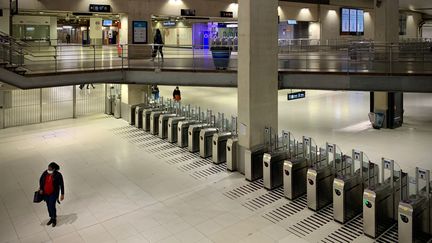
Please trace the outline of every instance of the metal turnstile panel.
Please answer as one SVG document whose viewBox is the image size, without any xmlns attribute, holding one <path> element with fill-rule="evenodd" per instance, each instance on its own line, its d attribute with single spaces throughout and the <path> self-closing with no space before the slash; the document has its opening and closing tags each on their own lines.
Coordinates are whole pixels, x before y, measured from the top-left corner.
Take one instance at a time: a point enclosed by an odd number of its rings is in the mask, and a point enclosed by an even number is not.
<svg viewBox="0 0 432 243">
<path fill-rule="evenodd" d="M 238 167 L 237 163 L 238 161 L 238 153 L 237 155 L 238 149 L 238 139 L 236 136 L 235 138 L 231 138 L 227 140 L 226 150 L 226 154 L 227 170 L 232 171 L 236 171 Z"/>
<path fill-rule="evenodd" d="M 184 117 L 172 117 L 168 119 L 168 142 L 173 143 L 177 143 L 178 135 L 177 129 L 178 127 L 179 122 L 186 120 L 186 118 Z"/>
<path fill-rule="evenodd" d="M 140 128 L 144 127 L 143 126 L 143 110 L 146 108 L 143 106 L 136 106 L 135 111 L 135 127 Z"/>
<path fill-rule="evenodd" d="M 284 175 L 283 173 L 284 179 L 283 183 L 284 185 L 284 194 L 287 199 L 293 200 L 305 194 L 306 194 L 307 173 L 308 169 L 307 160 L 303 158 L 294 159 L 289 161 L 288 160 L 284 162 Z"/>
<path fill-rule="evenodd" d="M 199 147 L 200 153 L 200 157 L 205 158 L 212 156 L 212 152 L 213 144 L 212 146 L 213 139 L 213 135 L 217 133 L 219 129 L 215 128 L 205 128 L 200 131 L 200 142 Z"/>
<path fill-rule="evenodd" d="M 317 211 L 328 205 L 332 203 L 333 197 L 332 192 L 333 186 L 334 174 L 330 165 L 326 167 L 318 170 L 310 168 L 307 173 L 307 202 L 308 208 L 312 210 Z"/>
<path fill-rule="evenodd" d="M 284 160 L 288 158 L 288 153 L 284 151 L 285 152 L 280 152 L 271 154 L 266 152 L 263 156 L 263 180 L 264 188 L 269 189 L 267 190 L 272 190 L 283 185 L 283 170 Z"/>
<path fill-rule="evenodd" d="M 351 180 L 346 180 L 335 177 L 333 185 L 333 212 L 335 221 L 343 224 L 350 220 L 362 212 L 363 184 L 362 178 L 351 178 Z"/>
<path fill-rule="evenodd" d="M 181 121 L 178 123 L 177 132 L 177 145 L 182 148 L 187 147 L 188 147 L 189 139 L 189 134 L 188 136 L 190 126 L 199 123 L 195 121 L 187 120 L 189 121 Z"/>
<path fill-rule="evenodd" d="M 189 126 L 188 133 L 188 150 L 193 153 L 198 152 L 200 148 L 200 131 L 205 128 L 205 124 L 196 124 Z"/>
<path fill-rule="evenodd" d="M 150 130 L 151 125 L 150 118 L 152 112 L 156 111 L 160 111 L 162 109 L 158 108 L 147 108 L 149 109 L 144 109 L 142 113 L 142 126 L 144 131 L 149 132 Z"/>
<path fill-rule="evenodd" d="M 250 150 L 246 149 L 245 152 L 245 176 L 246 180 L 250 181 L 254 181 L 263 177 L 263 162 L 262 164 L 264 154 L 266 151 L 264 147 L 260 146 L 258 147 Z"/>
<path fill-rule="evenodd" d="M 150 115 L 150 134 L 154 135 L 158 135 L 159 131 L 159 117 L 165 112 L 163 111 L 152 111 Z"/>
<path fill-rule="evenodd" d="M 228 139 L 232 137 L 232 133 L 230 132 L 227 132 L 223 133 L 217 133 L 213 135 L 213 142 L 212 147 L 213 145 L 212 154 L 212 159 L 213 163 L 218 164 L 225 162 L 226 162 L 227 158 L 227 143 Z"/>
<path fill-rule="evenodd" d="M 168 136 L 168 120 L 173 117 L 176 117 L 176 114 L 161 114 L 159 118 L 159 129 L 158 134 L 159 138 L 164 139 L 166 139 Z"/>
</svg>

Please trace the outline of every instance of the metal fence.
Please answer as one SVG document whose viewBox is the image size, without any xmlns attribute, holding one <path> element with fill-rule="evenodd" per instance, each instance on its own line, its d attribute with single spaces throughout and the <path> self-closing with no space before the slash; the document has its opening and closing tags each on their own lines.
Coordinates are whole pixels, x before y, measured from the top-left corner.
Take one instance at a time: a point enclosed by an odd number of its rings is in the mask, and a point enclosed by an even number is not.
<svg viewBox="0 0 432 243">
<path fill-rule="evenodd" d="M 0 110 L 0 128 L 4 128 L 45 122 L 63 119 L 72 118 L 93 114 L 104 113 L 105 109 L 105 84 L 99 84 L 86 90 L 86 86 L 82 90 L 77 86 L 69 86 L 50 88 L 23 90 L 0 91 L 1 95 Z"/>
</svg>

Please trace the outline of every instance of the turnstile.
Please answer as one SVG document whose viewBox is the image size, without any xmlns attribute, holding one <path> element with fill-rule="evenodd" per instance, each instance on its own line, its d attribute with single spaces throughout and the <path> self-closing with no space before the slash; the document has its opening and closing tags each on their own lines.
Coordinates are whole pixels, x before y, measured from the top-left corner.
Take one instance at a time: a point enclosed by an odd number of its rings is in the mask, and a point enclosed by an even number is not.
<svg viewBox="0 0 432 243">
<path fill-rule="evenodd" d="M 363 228 L 364 234 L 372 238 L 375 238 L 379 236 L 397 222 L 398 213 L 397 210 L 400 200 L 407 198 L 408 175 L 400 170 L 395 172 L 394 168 L 394 161 L 382 158 L 381 177 L 382 182 L 380 184 L 371 187 L 364 190 L 363 199 Z M 390 174 L 388 178 L 384 177 L 386 170 Z"/>
<path fill-rule="evenodd" d="M 186 120 L 186 117 L 182 117 L 176 116 L 178 117 L 172 117 L 168 119 L 168 142 L 172 143 L 176 143 L 178 138 L 178 134 L 177 130 L 179 122 Z"/>
<path fill-rule="evenodd" d="M 150 117 L 150 134 L 154 135 L 158 135 L 159 133 L 159 118 L 161 115 L 166 113 L 166 111 L 164 111 L 158 110 L 160 111 L 155 111 L 151 112 Z"/>
<path fill-rule="evenodd" d="M 288 160 L 284 160 L 283 175 L 284 194 L 287 199 L 293 200 L 305 194 L 306 194 L 307 182 L 307 173 L 308 169 L 311 165 L 313 160 L 317 160 L 318 156 L 317 147 L 312 145 L 312 138 L 308 137 L 303 137 L 302 143 L 296 142 L 293 156 Z"/>
<path fill-rule="evenodd" d="M 269 150 L 263 145 L 259 145 L 245 151 L 245 179 L 249 181 L 254 181 L 259 179 L 263 177 L 263 162 L 262 164 L 264 153 L 265 153 Z"/>
<path fill-rule="evenodd" d="M 236 137 L 232 137 L 227 140 L 226 147 L 226 154 L 227 170 L 230 171 L 236 171 L 238 167 L 238 163 L 237 165 L 238 159 L 238 153 L 237 155 L 238 147 L 238 138 Z"/>
<path fill-rule="evenodd" d="M 168 123 L 169 119 L 178 116 L 175 114 L 165 113 L 167 114 L 161 114 L 159 118 L 159 138 L 164 139 L 166 139 L 168 136 Z"/>
<path fill-rule="evenodd" d="M 290 155 L 288 150 L 281 150 L 283 151 L 278 151 L 271 153 L 265 153 L 263 157 L 263 180 L 264 188 L 269 189 L 267 190 L 272 190 L 283 185 L 283 166 L 284 162 Z"/>
<path fill-rule="evenodd" d="M 135 127 L 140 128 L 144 127 L 143 126 L 143 112 L 145 108 L 147 108 L 146 106 L 142 105 L 137 105 L 135 109 L 135 116 L 134 123 Z"/>
<path fill-rule="evenodd" d="M 230 132 L 220 132 L 222 133 L 217 133 L 213 135 L 213 140 L 212 159 L 213 163 L 218 164 L 225 162 L 226 162 L 227 158 L 227 143 L 228 139 L 232 138 L 233 134 Z"/>
<path fill-rule="evenodd" d="M 129 120 L 129 124 L 133 126 L 135 125 L 135 120 L 136 122 L 135 115 L 135 110 L 137 106 L 141 106 L 145 104 L 136 104 L 134 105 L 130 105 Z"/>
<path fill-rule="evenodd" d="M 121 98 L 119 95 L 115 98 L 114 103 L 113 109 L 114 117 L 114 118 L 118 119 L 121 118 Z"/>
<path fill-rule="evenodd" d="M 364 188 L 378 184 L 379 174 L 379 169 L 377 165 L 369 161 L 364 161 L 364 152 L 353 150 L 352 157 L 352 163 L 350 167 L 346 166 L 341 172 L 339 172 L 334 180 L 333 187 L 333 210 L 334 220 L 343 224 L 354 218 L 356 216 L 362 213 L 362 200 Z"/>
<path fill-rule="evenodd" d="M 200 123 L 198 124 L 190 125 L 188 131 L 188 150 L 193 153 L 198 152 L 200 148 L 200 134 L 201 130 L 209 127 L 209 125 L 205 123 Z"/>
<path fill-rule="evenodd" d="M 186 121 L 181 121 L 178 123 L 177 136 L 177 145 L 182 148 L 187 147 L 188 147 L 189 135 L 188 136 L 189 131 L 189 127 L 192 125 L 200 123 L 199 122 L 195 120 L 184 120 Z"/>
<path fill-rule="evenodd" d="M 307 202 L 308 208 L 312 210 L 317 211 L 332 203 L 333 199 L 333 183 L 337 169 L 341 167 L 342 161 L 348 158 L 341 153 L 337 153 L 337 146 L 334 144 L 330 144 L 326 143 L 326 160 L 317 162 L 308 169 L 307 176 Z"/>
<path fill-rule="evenodd" d="M 142 115 L 142 126 L 144 131 L 149 132 L 150 130 L 150 124 L 151 126 L 150 117 L 151 113 L 155 111 L 160 111 L 163 109 L 161 108 L 156 107 L 154 108 L 148 108 L 143 110 Z"/>
<path fill-rule="evenodd" d="M 200 157 L 205 158 L 212 156 L 212 147 L 213 149 L 212 143 L 213 139 L 213 135 L 217 134 L 219 130 L 217 128 L 211 127 L 207 127 L 209 128 L 205 128 L 200 131 L 200 141 L 199 145 Z"/>
<path fill-rule="evenodd" d="M 407 243 L 418 242 L 427 242 L 431 239 L 432 229 L 432 224 L 431 219 L 432 219 L 430 182 L 430 171 L 416 168 L 416 172 L 415 183 L 416 193 L 407 199 L 400 202 L 398 208 L 398 237 L 399 242 Z M 424 186 L 419 184 L 423 181 Z"/>
</svg>

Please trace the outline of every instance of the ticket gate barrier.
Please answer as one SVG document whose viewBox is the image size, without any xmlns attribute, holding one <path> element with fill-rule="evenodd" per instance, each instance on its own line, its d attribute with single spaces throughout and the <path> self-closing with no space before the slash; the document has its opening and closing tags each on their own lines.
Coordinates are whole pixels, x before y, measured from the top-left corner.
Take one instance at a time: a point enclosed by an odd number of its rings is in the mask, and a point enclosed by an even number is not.
<svg viewBox="0 0 432 243">
<path fill-rule="evenodd" d="M 326 143 L 326 160 L 317 162 L 308 169 L 307 176 L 307 202 L 308 208 L 314 211 L 317 211 L 332 203 L 333 199 L 333 183 L 337 169 L 342 167 L 342 161 L 348 158 L 341 153 L 337 153 L 337 148 L 336 144 L 332 144 Z"/>
<path fill-rule="evenodd" d="M 179 122 L 187 120 L 186 119 L 186 117 L 176 116 L 178 117 L 172 117 L 168 119 L 168 142 L 173 143 L 177 143 L 178 135 L 177 129 L 179 124 Z"/>
<path fill-rule="evenodd" d="M 189 128 L 192 125 L 194 125 L 199 123 L 201 123 L 195 120 L 184 120 L 186 121 L 181 121 L 178 123 L 177 136 L 177 145 L 182 148 L 187 147 L 188 147 L 189 135 L 188 136 Z"/>
<path fill-rule="evenodd" d="M 284 161 L 283 172 L 283 176 L 284 194 L 287 199 L 293 200 L 297 198 L 306 194 L 307 182 L 307 172 L 312 163 L 323 159 L 325 153 L 324 151 L 318 152 L 317 146 L 313 144 L 312 138 L 303 136 L 302 142 L 296 142 L 295 145 L 293 154 L 290 159 Z"/>
<path fill-rule="evenodd" d="M 213 163 L 218 164 L 223 163 L 227 161 L 227 145 L 228 139 L 232 138 L 233 135 L 232 132 L 220 132 L 215 134 L 214 134 L 212 139 L 213 141 L 212 155 L 212 159 Z"/>
<path fill-rule="evenodd" d="M 213 139 L 213 135 L 217 134 L 219 130 L 218 129 L 213 127 L 209 127 L 209 128 L 202 129 L 200 132 L 200 141 L 199 145 L 200 157 L 205 158 L 212 156 L 212 151 L 213 147 L 212 145 Z"/>
<path fill-rule="evenodd" d="M 263 157 L 263 181 L 264 187 L 268 190 L 272 190 L 279 187 L 283 185 L 283 167 L 284 161 L 290 157 L 290 153 L 286 150 L 281 150 L 283 151 L 279 151 L 271 153 L 265 153 Z"/>
<path fill-rule="evenodd" d="M 152 111 L 150 115 L 150 134 L 154 135 L 158 135 L 159 133 L 159 118 L 161 115 L 166 113 L 166 111 Z"/>
<path fill-rule="evenodd" d="M 175 114 L 165 113 L 167 114 L 161 114 L 159 118 L 159 138 L 164 139 L 166 139 L 168 136 L 168 123 L 169 119 L 178 116 Z"/>
<path fill-rule="evenodd" d="M 431 239 L 432 229 L 431 221 L 432 217 L 431 205 L 430 176 L 430 171 L 417 168 L 416 169 L 415 184 L 416 192 L 414 195 L 410 195 L 408 199 L 400 202 L 398 208 L 399 217 L 398 218 L 398 232 L 399 242 L 409 243 L 418 242 L 427 242 Z M 419 184 L 423 181 L 424 186 Z"/>
<path fill-rule="evenodd" d="M 115 99 L 114 102 L 113 108 L 113 112 L 114 118 L 118 119 L 121 118 L 121 98 L 119 94 Z"/>
<path fill-rule="evenodd" d="M 144 109 L 148 108 L 144 105 L 137 105 L 135 109 L 135 114 L 134 123 L 135 127 L 140 128 L 144 127 L 143 126 L 143 114 L 142 116 Z"/>
<path fill-rule="evenodd" d="M 352 155 L 352 163 L 350 167 L 346 166 L 344 170 L 337 174 L 333 184 L 333 208 L 334 220 L 340 223 L 344 224 L 358 215 L 362 213 L 362 200 L 364 188 L 366 188 L 378 184 L 379 180 L 379 166 L 369 161 L 364 161 L 365 154 L 362 151 L 353 150 Z"/>
<path fill-rule="evenodd" d="M 394 168 L 394 161 L 382 158 L 381 177 L 381 183 L 375 186 L 373 186 L 364 190 L 363 199 L 363 230 L 365 235 L 372 238 L 376 238 L 383 233 L 397 222 L 399 201 L 407 198 L 408 188 L 408 175 L 401 170 L 395 171 Z M 385 172 L 389 173 L 389 177 L 385 177 Z"/>
<path fill-rule="evenodd" d="M 227 170 L 230 171 L 236 171 L 238 168 L 238 138 L 236 137 L 232 137 L 227 140 L 226 147 L 226 154 Z"/>
<path fill-rule="evenodd" d="M 267 147 L 263 145 L 259 145 L 245 151 L 245 179 L 252 182 L 253 181 L 260 179 L 263 177 L 263 162 L 262 164 L 264 154 L 268 151 Z"/>
<path fill-rule="evenodd" d="M 156 107 L 157 108 L 148 108 L 143 110 L 142 115 L 142 121 L 143 125 L 142 126 L 144 131 L 149 132 L 150 130 L 150 124 L 151 126 L 150 117 L 152 112 L 157 111 L 161 111 L 164 109 L 160 108 Z"/>
<path fill-rule="evenodd" d="M 201 130 L 209 127 L 209 125 L 205 123 L 200 123 L 198 124 L 190 125 L 188 131 L 188 151 L 194 153 L 199 151 L 200 147 L 200 132 Z"/>
<path fill-rule="evenodd" d="M 135 126 L 135 120 L 136 122 L 135 115 L 135 110 L 137 106 L 141 106 L 145 104 L 136 104 L 134 105 L 130 105 L 129 120 L 129 125 Z"/>
</svg>

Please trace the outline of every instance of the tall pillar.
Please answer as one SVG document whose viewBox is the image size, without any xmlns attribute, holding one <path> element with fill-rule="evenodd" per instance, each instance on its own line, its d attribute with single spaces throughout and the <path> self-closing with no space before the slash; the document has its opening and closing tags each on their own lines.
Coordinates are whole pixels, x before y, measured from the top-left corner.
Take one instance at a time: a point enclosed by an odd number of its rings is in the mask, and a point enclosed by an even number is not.
<svg viewBox="0 0 432 243">
<path fill-rule="evenodd" d="M 129 113 L 130 111 L 129 106 L 132 105 L 139 104 L 144 102 L 146 97 L 148 97 L 150 93 L 150 86 L 148 85 L 138 85 L 129 84 L 127 85 L 122 85 L 121 92 L 122 101 L 121 110 L 121 115 L 124 120 L 129 121 Z"/>
<path fill-rule="evenodd" d="M 377 43 L 396 44 L 399 42 L 399 0 L 375 0 L 375 40 Z M 403 92 L 371 92 L 370 100 L 371 104 L 371 112 L 380 112 L 385 114 L 384 128 L 396 128 L 402 125 L 403 121 Z M 397 50 L 390 47 L 386 48 L 387 52 L 392 52 L 392 50 Z M 388 55 L 394 60 L 398 56 L 394 55 Z"/>
<path fill-rule="evenodd" d="M 278 123 L 278 16 L 277 10 L 278 6 L 278 0 L 239 0 L 239 12 L 238 16 L 239 26 L 238 81 L 238 114 L 239 148 L 239 171 L 245 174 L 245 152 L 251 150 L 264 143 L 264 129 L 267 126 L 277 129 Z"/>
<path fill-rule="evenodd" d="M 102 45 L 102 40 L 103 36 L 102 31 L 102 18 L 96 17 L 98 18 L 90 18 L 90 27 L 89 34 L 92 46 L 93 45 L 98 45 L 98 46 Z"/>
</svg>

